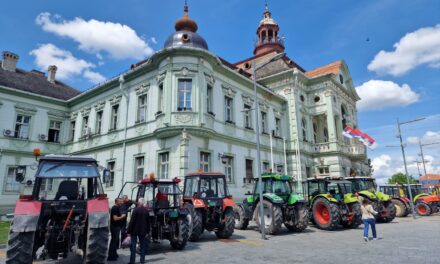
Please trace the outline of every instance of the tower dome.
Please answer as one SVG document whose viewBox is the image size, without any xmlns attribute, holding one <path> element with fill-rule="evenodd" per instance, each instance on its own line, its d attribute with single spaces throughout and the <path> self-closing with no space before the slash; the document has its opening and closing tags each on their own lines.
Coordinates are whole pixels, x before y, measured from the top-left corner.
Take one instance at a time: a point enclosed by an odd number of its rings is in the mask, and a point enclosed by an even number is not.
<svg viewBox="0 0 440 264">
<path fill-rule="evenodd" d="M 254 51 L 254 55 L 258 55 L 270 51 L 284 52 L 284 45 L 283 40 L 279 38 L 279 27 L 277 22 L 273 19 L 268 7 L 266 3 L 265 10 L 263 14 L 263 18 L 260 22 L 257 30 L 257 34 L 258 40 L 255 47 Z"/>
<path fill-rule="evenodd" d="M 175 28 L 176 32 L 169 36 L 164 45 L 164 48 L 176 47 L 180 47 L 184 46 L 189 47 L 194 47 L 208 50 L 208 46 L 205 40 L 200 35 L 196 33 L 198 26 L 196 22 L 188 16 L 188 6 L 185 0 L 184 11 L 184 16 L 176 21 Z"/>
</svg>

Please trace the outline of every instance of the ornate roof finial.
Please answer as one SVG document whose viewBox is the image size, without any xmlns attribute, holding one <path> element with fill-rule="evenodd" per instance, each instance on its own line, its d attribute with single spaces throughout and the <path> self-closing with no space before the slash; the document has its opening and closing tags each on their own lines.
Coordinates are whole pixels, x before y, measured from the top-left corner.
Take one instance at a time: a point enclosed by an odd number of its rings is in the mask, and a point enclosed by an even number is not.
<svg viewBox="0 0 440 264">
<path fill-rule="evenodd" d="M 180 31 L 185 30 L 195 32 L 197 31 L 198 27 L 196 22 L 190 18 L 189 19 L 188 11 L 188 7 L 187 0 L 185 0 L 184 5 L 184 16 L 176 22 L 175 27 L 176 31 Z"/>
<path fill-rule="evenodd" d="M 188 7 L 187 0 L 185 0 L 184 7 L 184 16 L 188 17 Z"/>
</svg>

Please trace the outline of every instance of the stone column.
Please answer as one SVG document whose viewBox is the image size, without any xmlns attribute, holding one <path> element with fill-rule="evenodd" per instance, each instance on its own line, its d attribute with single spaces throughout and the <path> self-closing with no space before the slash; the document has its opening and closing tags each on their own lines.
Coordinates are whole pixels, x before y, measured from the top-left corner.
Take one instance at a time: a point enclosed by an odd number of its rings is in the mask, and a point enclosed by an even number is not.
<svg viewBox="0 0 440 264">
<path fill-rule="evenodd" d="M 188 167 L 189 162 L 188 155 L 188 148 L 190 139 L 190 135 L 188 133 L 185 128 L 184 128 L 181 135 L 180 142 L 180 150 L 179 169 L 179 176 L 183 181 L 184 176 L 188 173 Z"/>
<path fill-rule="evenodd" d="M 328 91 L 324 93 L 325 97 L 326 107 L 327 108 L 326 112 L 327 116 L 327 125 L 329 140 L 329 142 L 335 142 L 337 139 L 337 131 L 335 126 L 334 113 L 335 115 L 333 105 L 334 105 L 333 98 L 333 93 L 329 91 Z"/>
</svg>

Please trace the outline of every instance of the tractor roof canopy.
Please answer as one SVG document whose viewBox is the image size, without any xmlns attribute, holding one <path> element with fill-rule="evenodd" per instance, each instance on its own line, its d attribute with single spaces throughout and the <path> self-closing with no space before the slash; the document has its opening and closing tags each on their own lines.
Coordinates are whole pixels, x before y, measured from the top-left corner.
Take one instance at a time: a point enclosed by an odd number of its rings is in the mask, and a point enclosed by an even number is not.
<svg viewBox="0 0 440 264">
<path fill-rule="evenodd" d="M 82 162 L 92 162 L 97 163 L 97 161 L 93 158 L 90 156 L 79 156 L 61 155 L 47 155 L 43 157 L 38 158 L 40 162 L 47 161 L 63 161 Z"/>
<path fill-rule="evenodd" d="M 96 160 L 92 159 L 55 159 L 49 158 L 51 159 L 46 159 L 40 160 L 39 166 L 35 177 L 52 178 L 91 178 L 100 177 L 97 165 Z"/>
<path fill-rule="evenodd" d="M 196 172 L 190 173 L 185 176 L 186 177 L 197 177 L 195 176 L 204 177 L 225 177 L 224 173 L 220 172 L 210 172 L 198 171 Z"/>
<path fill-rule="evenodd" d="M 261 175 L 262 181 L 271 179 L 279 181 L 292 181 L 293 179 L 294 178 L 288 175 L 283 175 L 275 173 L 264 173 Z M 255 178 L 253 179 L 257 180 L 260 178 Z"/>
</svg>

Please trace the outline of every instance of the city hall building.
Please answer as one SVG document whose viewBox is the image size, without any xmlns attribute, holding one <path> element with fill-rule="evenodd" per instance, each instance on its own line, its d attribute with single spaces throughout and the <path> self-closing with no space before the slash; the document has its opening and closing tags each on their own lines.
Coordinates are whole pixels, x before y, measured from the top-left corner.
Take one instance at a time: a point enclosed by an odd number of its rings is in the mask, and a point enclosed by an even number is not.
<svg viewBox="0 0 440 264">
<path fill-rule="evenodd" d="M 19 56 L 11 52 L 3 52 L 0 75 L 0 214 L 11 211 L 23 185 L 15 181 L 15 169 L 20 165 L 26 165 L 26 177 L 32 179 L 36 169 L 33 148 L 40 148 L 43 154 L 90 155 L 111 172 L 111 181 L 103 186 L 111 198 L 116 197 L 124 182 L 139 180 L 152 171 L 159 178 L 183 177 L 187 173 L 198 170 L 225 172 L 231 194 L 237 199 L 243 197 L 245 192 L 251 188 L 251 179 L 257 176 L 257 166 L 261 166 L 262 171 L 274 170 L 291 175 L 302 180 L 311 177 L 362 175 L 370 174 L 365 148 L 359 141 L 342 137 L 344 125 L 358 126 L 356 105 L 357 95 L 347 66 L 342 60 L 311 70 L 304 69 L 284 53 L 285 45 L 280 37 L 279 27 L 267 7 L 257 29 L 258 40 L 253 51 L 254 56 L 235 63 L 228 62 L 209 51 L 207 41 L 197 33 L 198 25 L 188 15 L 188 10 L 185 5 L 184 16 L 175 23 L 175 30 L 165 42 L 164 47 L 146 60 L 133 64 L 128 71 L 89 90 L 81 92 L 56 79 L 57 65 L 49 67 L 47 74 L 34 70 L 28 71 L 17 68 Z M 261 165 L 256 162 L 256 137 L 261 139 Z M 259 109 L 256 113 L 253 82 L 256 77 Z M 48 192 L 56 192 L 58 187 L 48 182 L 45 186 Z M 256 134 L 255 114 L 259 117 L 260 134 Z"/>
</svg>

